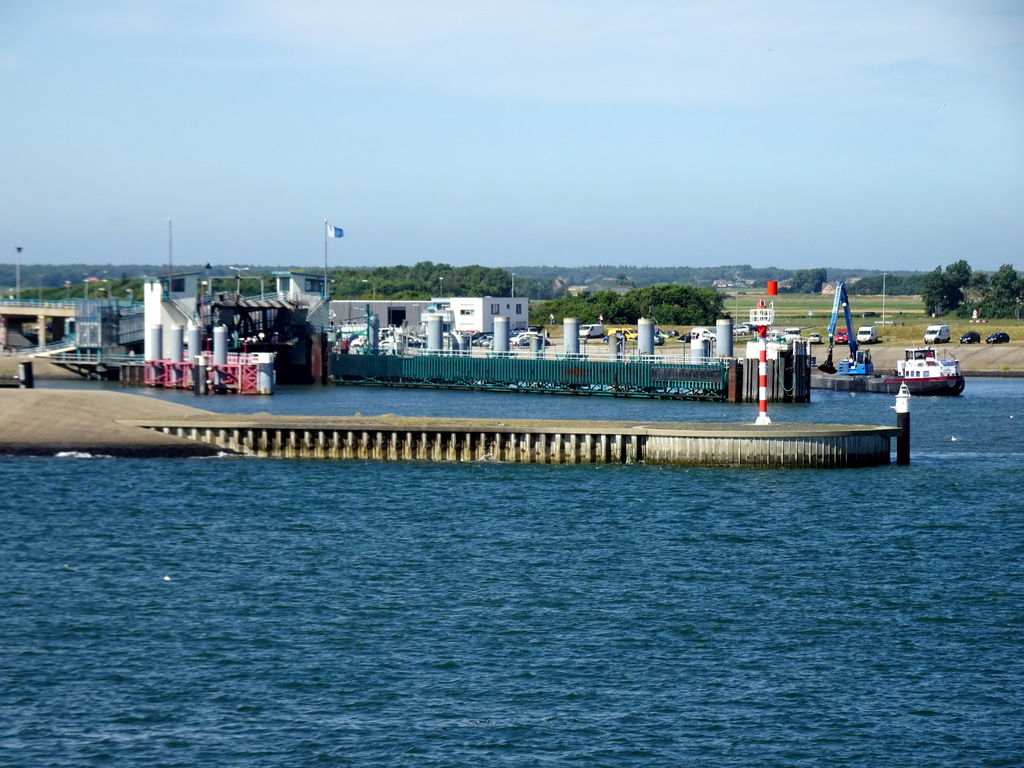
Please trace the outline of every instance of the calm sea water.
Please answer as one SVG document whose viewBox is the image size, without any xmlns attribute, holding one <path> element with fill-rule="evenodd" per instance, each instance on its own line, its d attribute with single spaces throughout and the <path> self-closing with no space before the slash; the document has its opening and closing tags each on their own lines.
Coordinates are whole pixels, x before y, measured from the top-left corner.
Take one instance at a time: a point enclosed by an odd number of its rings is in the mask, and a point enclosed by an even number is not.
<svg viewBox="0 0 1024 768">
<path fill-rule="evenodd" d="M 961 399 L 913 399 L 913 464 L 842 472 L 291 461 L 243 459 L 150 460 L 2 458 L 0 516 L 0 764 L 24 766 L 146 765 L 672 766 L 1024 766 L 1024 382 L 972 379 Z M 327 387 L 283 390 L 270 399 L 154 395 L 222 411 L 707 420 L 753 420 L 756 406 Z M 817 392 L 811 405 L 772 408 L 775 420 L 894 424 L 891 396 Z"/>
</svg>

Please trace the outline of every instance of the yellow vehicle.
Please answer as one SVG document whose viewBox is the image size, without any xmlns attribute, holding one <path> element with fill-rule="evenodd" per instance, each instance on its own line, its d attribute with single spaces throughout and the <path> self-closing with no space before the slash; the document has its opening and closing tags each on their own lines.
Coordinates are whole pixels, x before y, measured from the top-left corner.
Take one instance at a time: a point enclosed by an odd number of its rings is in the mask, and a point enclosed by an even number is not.
<svg viewBox="0 0 1024 768">
<path fill-rule="evenodd" d="M 606 336 L 610 339 L 615 337 L 620 332 L 626 340 L 636 340 L 638 337 L 638 330 L 624 326 L 606 326 Z"/>
</svg>

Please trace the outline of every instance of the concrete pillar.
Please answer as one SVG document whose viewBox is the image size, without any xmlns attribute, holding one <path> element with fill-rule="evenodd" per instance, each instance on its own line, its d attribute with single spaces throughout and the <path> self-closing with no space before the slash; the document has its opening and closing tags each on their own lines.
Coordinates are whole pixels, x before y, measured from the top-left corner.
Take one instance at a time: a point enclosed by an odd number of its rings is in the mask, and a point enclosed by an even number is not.
<svg viewBox="0 0 1024 768">
<path fill-rule="evenodd" d="M 187 332 L 188 360 L 193 360 L 203 352 L 202 347 L 202 329 L 197 325 L 189 323 Z"/>
<path fill-rule="evenodd" d="M 184 361 L 183 352 L 183 326 L 175 324 L 171 326 L 169 330 L 166 357 L 170 362 L 177 363 Z"/>
<path fill-rule="evenodd" d="M 654 355 L 654 321 L 650 318 L 639 318 L 638 323 L 638 355 Z"/>
<path fill-rule="evenodd" d="M 717 319 L 716 326 L 717 356 L 727 358 L 733 357 L 733 326 L 731 318 Z"/>
<path fill-rule="evenodd" d="M 216 365 L 223 365 L 227 364 L 228 356 L 228 328 L 224 324 L 213 328 L 213 363 Z"/>
<path fill-rule="evenodd" d="M 162 324 L 156 324 L 148 327 L 145 340 L 144 357 L 145 361 L 163 360 L 163 328 Z"/>
<path fill-rule="evenodd" d="M 579 336 L 579 319 L 574 317 L 568 317 L 563 319 L 563 346 L 565 354 L 579 354 L 580 347 Z"/>
<path fill-rule="evenodd" d="M 378 314 L 371 314 L 369 319 L 368 330 L 369 334 L 367 351 L 372 354 L 377 354 L 379 349 L 379 339 L 380 333 L 379 329 L 380 323 L 380 319 Z"/>
<path fill-rule="evenodd" d="M 507 353 L 509 350 L 509 318 L 505 316 L 498 316 L 494 318 L 493 327 L 493 336 L 494 341 L 493 346 L 493 352 L 503 352 Z"/>
<path fill-rule="evenodd" d="M 440 315 L 429 315 L 427 326 L 427 349 L 431 351 L 441 351 L 443 348 L 443 317 Z"/>
<path fill-rule="evenodd" d="M 37 330 L 38 338 L 37 345 L 40 349 L 45 347 L 46 343 L 46 317 L 40 314 L 37 318 Z"/>
</svg>

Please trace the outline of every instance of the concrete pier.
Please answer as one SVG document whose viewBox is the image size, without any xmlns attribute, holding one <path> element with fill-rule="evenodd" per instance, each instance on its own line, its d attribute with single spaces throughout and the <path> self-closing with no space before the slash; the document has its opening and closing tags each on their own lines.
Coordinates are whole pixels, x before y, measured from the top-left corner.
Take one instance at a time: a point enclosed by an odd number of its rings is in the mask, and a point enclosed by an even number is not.
<svg viewBox="0 0 1024 768">
<path fill-rule="evenodd" d="M 639 463 L 690 466 L 785 468 L 839 468 L 890 464 L 890 440 L 900 433 L 895 427 L 784 423 L 761 426 L 739 423 L 658 423 L 408 418 L 394 417 L 261 417 L 217 416 L 170 421 L 127 421 L 121 422 L 196 441 L 221 450 L 266 457 L 347 460 L 487 461 L 542 464 L 624 464 Z"/>
</svg>

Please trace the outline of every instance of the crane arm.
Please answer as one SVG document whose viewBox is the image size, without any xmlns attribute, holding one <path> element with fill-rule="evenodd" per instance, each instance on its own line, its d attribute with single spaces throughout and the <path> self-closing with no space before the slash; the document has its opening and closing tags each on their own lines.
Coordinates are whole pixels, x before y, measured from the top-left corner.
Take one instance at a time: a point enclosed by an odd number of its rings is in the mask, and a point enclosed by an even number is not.
<svg viewBox="0 0 1024 768">
<path fill-rule="evenodd" d="M 838 282 L 836 289 L 832 312 L 828 328 L 828 335 L 830 350 L 833 345 L 834 334 L 840 306 L 842 307 L 847 331 L 851 357 L 855 357 L 858 348 L 849 305 L 849 301 L 844 282 Z"/>
</svg>

